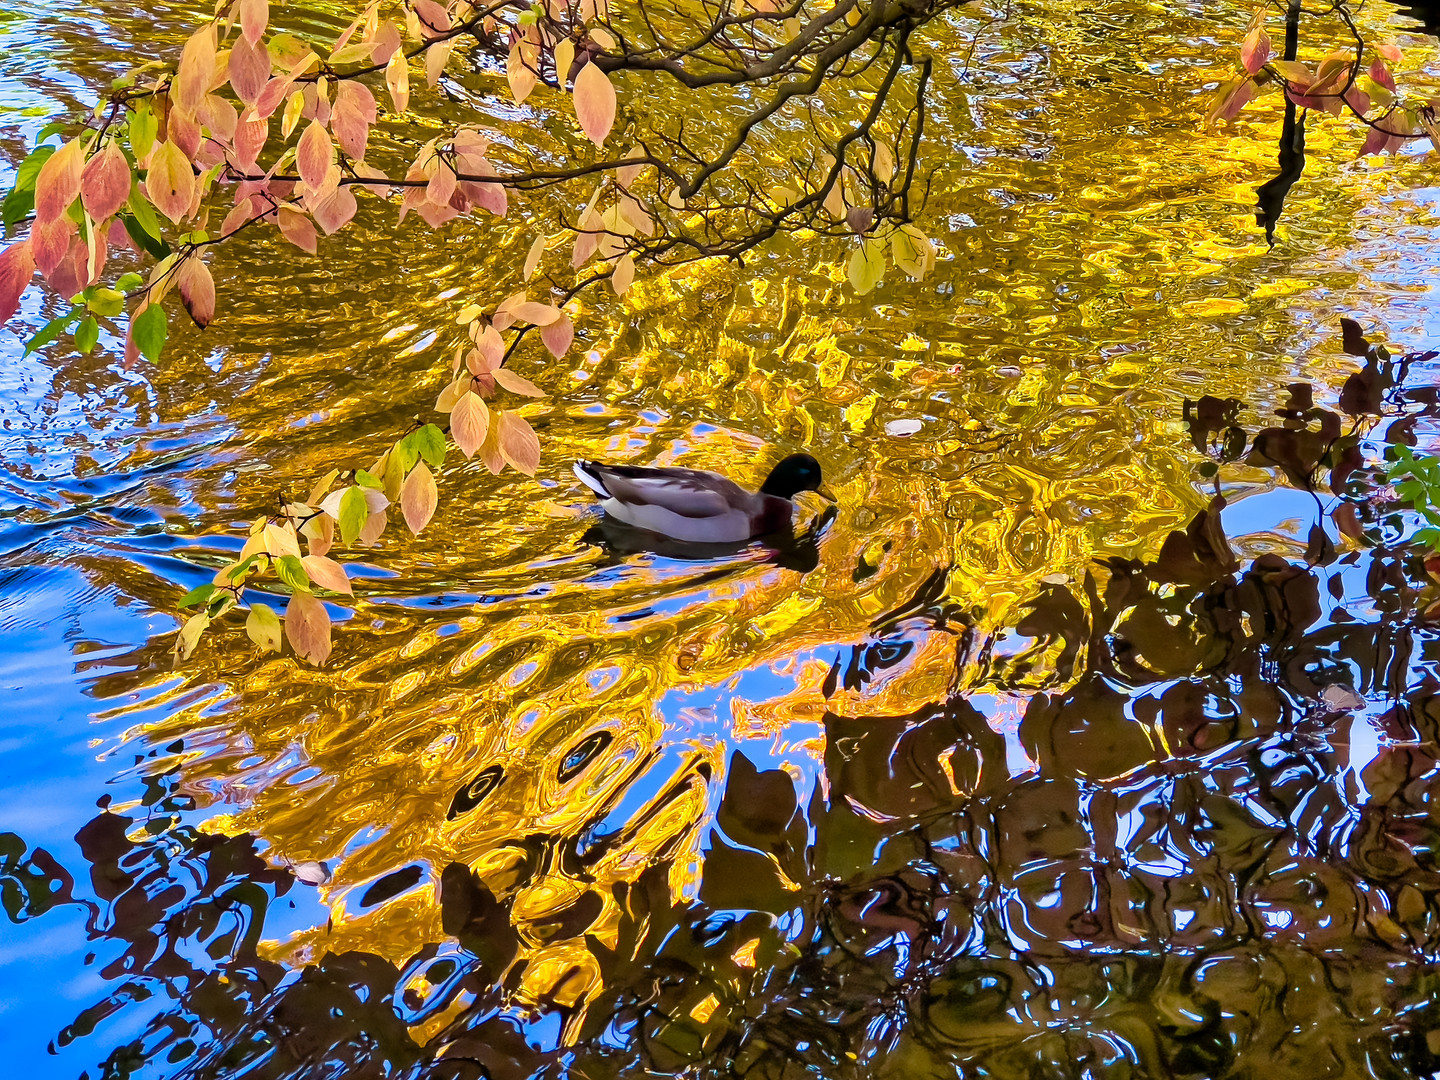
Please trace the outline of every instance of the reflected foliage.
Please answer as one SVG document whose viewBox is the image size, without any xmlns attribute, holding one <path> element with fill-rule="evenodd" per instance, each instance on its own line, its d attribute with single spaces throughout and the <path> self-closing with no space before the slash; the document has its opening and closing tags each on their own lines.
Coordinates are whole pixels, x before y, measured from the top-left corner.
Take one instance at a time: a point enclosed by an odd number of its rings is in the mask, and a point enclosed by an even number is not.
<svg viewBox="0 0 1440 1080">
<path fill-rule="evenodd" d="M 1440 872 L 1433 800 L 1440 754 L 1440 639 L 1427 617 L 1423 553 L 1401 542 L 1414 522 L 1386 492 L 1367 434 L 1378 415 L 1399 440 L 1436 407 L 1433 391 L 1406 385 L 1430 357 L 1390 355 L 1346 333 L 1364 361 L 1331 410 L 1299 383 L 1272 418 L 1253 423 L 1239 400 L 1201 397 L 1184 414 L 1215 497 L 1149 559 L 1102 559 L 1075 585 L 1046 584 L 1010 628 L 991 630 L 949 596 L 942 569 L 838 656 L 824 685 L 822 777 L 810 785 L 738 743 L 720 765 L 696 753 L 617 831 L 556 832 L 522 820 L 498 859 L 398 865 L 368 888 L 359 905 L 438 907 L 439 932 L 401 964 L 355 949 L 280 963 L 260 943 L 267 916 L 296 885 L 251 836 L 222 837 L 190 828 L 179 765 L 154 769 L 140 811 L 102 812 L 76 836 L 90 883 L 12 834 L 0 839 L 0 896 L 13 922 L 81 904 L 113 991 L 55 1038 L 72 1043 L 129 1002 L 167 997 L 142 1037 L 111 1050 L 99 1075 L 504 1077 L 663 1074 L 772 1077 L 1087 1076 L 1420 1076 L 1440 1069 Z M 1238 552 L 1221 519 L 1239 489 L 1228 474 L 1260 469 L 1317 497 L 1306 557 Z M 714 811 L 700 813 L 704 856 L 692 888 L 675 889 L 674 868 L 690 854 L 676 838 L 616 876 L 614 854 L 713 787 Z M 930 638 L 947 643 L 951 688 L 902 711 L 875 710 L 875 689 L 909 668 Z M 446 817 L 474 822 L 516 776 L 489 766 L 452 795 Z M 548 763 L 563 783 L 580 775 L 615 741 L 607 732 L 583 739 Z M 1025 702 L 1013 728 L 996 701 Z"/>
</svg>

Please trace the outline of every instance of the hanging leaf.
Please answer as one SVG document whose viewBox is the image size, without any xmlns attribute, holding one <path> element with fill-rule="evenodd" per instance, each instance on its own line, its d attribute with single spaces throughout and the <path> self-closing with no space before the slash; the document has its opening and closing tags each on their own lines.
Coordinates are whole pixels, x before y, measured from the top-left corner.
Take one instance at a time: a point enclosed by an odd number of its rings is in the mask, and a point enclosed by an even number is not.
<svg viewBox="0 0 1440 1080">
<path fill-rule="evenodd" d="M 567 37 L 560 40 L 554 47 L 553 55 L 556 78 L 562 91 L 569 80 L 569 74 L 573 66 L 575 55 L 575 42 Z"/>
<path fill-rule="evenodd" d="M 569 317 L 562 315 L 559 320 L 541 329 L 541 339 L 547 350 L 557 359 L 562 358 L 573 344 L 574 330 L 573 324 Z"/>
<path fill-rule="evenodd" d="M 376 122 L 378 114 L 375 98 L 367 86 L 357 80 L 346 80 L 337 87 L 331 118 L 331 129 L 342 150 L 354 161 L 362 160 L 366 152 L 369 128 Z"/>
<path fill-rule="evenodd" d="M 1248 32 L 1242 45 L 1241 54 L 1242 66 L 1248 75 L 1254 75 L 1263 67 L 1272 55 L 1271 40 L 1262 26 L 1256 26 Z"/>
<path fill-rule="evenodd" d="M 864 242 L 853 252 L 847 267 L 847 275 L 852 286 L 858 295 L 864 295 L 873 290 L 883 277 L 885 263 L 883 243 L 878 244 L 872 239 Z"/>
<path fill-rule="evenodd" d="M 301 137 L 297 146 L 296 161 L 301 177 L 312 192 L 319 192 L 323 188 L 330 169 L 335 162 L 335 148 L 329 132 L 319 120 L 312 120 Z"/>
<path fill-rule="evenodd" d="M 269 80 L 271 72 L 271 61 L 268 49 L 264 42 L 250 43 L 242 35 L 231 49 L 228 70 L 230 84 L 237 98 L 248 106 L 256 106 Z"/>
<path fill-rule="evenodd" d="M 330 617 L 323 603 L 310 593 L 298 592 L 291 597 L 285 612 L 284 625 L 285 636 L 296 654 L 317 666 L 323 666 L 330 656 L 332 649 Z"/>
<path fill-rule="evenodd" d="M 450 413 L 451 436 L 467 458 L 472 458 L 486 437 L 490 420 L 489 411 L 482 399 L 473 393 L 466 393 L 456 402 Z"/>
<path fill-rule="evenodd" d="M 8 322 L 18 311 L 20 299 L 32 280 L 36 267 L 31 250 L 31 240 L 25 239 L 10 245 L 0 255 L 0 323 Z"/>
<path fill-rule="evenodd" d="M 280 621 L 274 610 L 265 604 L 255 603 L 251 608 L 245 624 L 246 633 L 250 640 L 260 648 L 262 652 L 274 652 L 278 653 L 282 651 L 282 631 Z"/>
<path fill-rule="evenodd" d="M 165 142 L 155 150 L 145 182 L 146 194 L 155 207 L 171 221 L 177 223 L 188 214 L 195 190 L 195 177 L 190 160 L 174 142 Z"/>
<path fill-rule="evenodd" d="M 210 618 L 206 612 L 200 612 L 190 617 L 183 625 L 178 635 L 174 649 L 174 653 L 179 660 L 188 660 L 193 654 L 204 631 L 209 626 Z"/>
<path fill-rule="evenodd" d="M 506 73 L 512 95 L 517 105 L 523 103 L 537 83 L 537 76 L 532 63 L 528 63 L 520 38 L 511 43 L 507 58 Z"/>
<path fill-rule="evenodd" d="M 593 62 L 581 69 L 574 82 L 574 101 L 577 117 L 584 132 L 597 147 L 602 146 L 613 125 L 616 113 L 616 94 L 610 80 Z"/>
<path fill-rule="evenodd" d="M 87 314 L 77 327 L 74 333 L 74 342 L 76 350 L 83 355 L 88 355 L 94 348 L 98 342 L 99 326 L 95 318 Z"/>
<path fill-rule="evenodd" d="M 547 237 L 542 234 L 532 244 L 527 254 L 523 269 L 522 280 L 528 280 L 537 268 L 546 249 Z"/>
<path fill-rule="evenodd" d="M 387 64 L 385 75 L 386 85 L 391 97 L 394 113 L 399 114 L 405 112 L 408 104 L 409 92 L 409 78 L 408 61 L 402 50 L 397 50 L 392 56 Z"/>
<path fill-rule="evenodd" d="M 504 459 L 519 471 L 532 476 L 538 467 L 540 456 L 540 444 L 537 436 L 526 420 L 517 413 L 508 411 L 499 414 L 499 450 Z"/>
<path fill-rule="evenodd" d="M 214 318 L 216 299 L 215 283 L 209 269 L 196 254 L 185 260 L 176 273 L 176 282 L 183 304 L 193 321 L 202 329 L 206 328 Z"/>
<path fill-rule="evenodd" d="M 282 206 L 278 208 L 277 223 L 281 234 L 294 245 L 313 255 L 318 252 L 318 236 L 313 222 L 304 214 L 288 206 Z"/>
<path fill-rule="evenodd" d="M 327 236 L 332 234 L 353 219 L 358 207 L 356 198 L 349 186 L 338 186 L 328 195 L 311 206 L 314 219 Z"/>
<path fill-rule="evenodd" d="M 67 143 L 58 151 L 46 158 L 40 167 L 35 183 L 35 220 L 38 225 L 47 224 L 63 216 L 81 192 L 82 177 L 85 164 L 83 144 L 78 138 Z"/>
<path fill-rule="evenodd" d="M 633 257 L 627 253 L 618 259 L 610 279 L 611 286 L 617 296 L 623 296 L 630 287 L 634 280 L 635 268 Z"/>
<path fill-rule="evenodd" d="M 513 393 L 537 398 L 545 396 L 545 392 L 529 380 L 507 368 L 498 368 L 492 372 L 495 381 L 500 387 Z"/>
<path fill-rule="evenodd" d="M 82 175 L 81 198 L 85 210 L 94 222 L 103 222 L 118 212 L 126 204 L 132 185 L 131 167 L 120 149 L 112 140 L 86 163 Z"/>
<path fill-rule="evenodd" d="M 400 497 L 402 513 L 411 532 L 418 535 L 431 519 L 437 506 L 438 494 L 435 479 L 425 462 L 419 462 L 412 470 L 403 485 Z"/>
<path fill-rule="evenodd" d="M 288 555 L 299 560 L 300 552 L 297 534 L 293 526 L 287 523 L 266 522 L 262 534 L 265 550 L 273 557 L 278 558 Z"/>
<path fill-rule="evenodd" d="M 546 326 L 558 320 L 561 316 L 560 310 L 554 306 L 534 301 L 525 301 L 515 305 L 508 310 L 515 317 L 516 321 L 525 322 L 538 326 Z"/>
<path fill-rule="evenodd" d="M 184 47 L 176 76 L 171 86 L 171 101 L 181 109 L 193 115 L 198 113 L 202 99 L 209 90 L 216 71 L 216 32 L 214 24 L 207 24 L 191 36 Z"/>
<path fill-rule="evenodd" d="M 319 554 L 311 554 L 300 559 L 303 567 L 311 582 L 327 590 L 353 596 L 353 588 L 344 567 L 334 560 Z"/>
<path fill-rule="evenodd" d="M 443 432 L 434 424 L 427 424 L 406 436 L 405 442 L 410 443 L 419 455 L 423 459 L 433 468 L 439 469 L 443 464 L 446 448 Z"/>
<path fill-rule="evenodd" d="M 158 361 L 162 353 L 167 331 L 165 309 L 158 303 L 148 304 L 136 313 L 131 322 L 131 330 L 134 342 L 140 354 L 153 363 Z"/>
<path fill-rule="evenodd" d="M 421 35 L 424 40 L 433 40 L 450 30 L 451 22 L 445 8 L 434 0 L 412 0 L 413 9 L 420 22 Z"/>
<path fill-rule="evenodd" d="M 321 505 L 336 519 L 343 543 L 350 544 L 359 536 L 369 512 L 364 490 L 355 484 L 344 489 L 340 494 L 337 505 L 331 511 L 329 498 Z"/>
<path fill-rule="evenodd" d="M 256 44 L 264 34 L 268 24 L 268 0 L 238 0 L 238 17 L 245 40 L 252 45 Z"/>
</svg>

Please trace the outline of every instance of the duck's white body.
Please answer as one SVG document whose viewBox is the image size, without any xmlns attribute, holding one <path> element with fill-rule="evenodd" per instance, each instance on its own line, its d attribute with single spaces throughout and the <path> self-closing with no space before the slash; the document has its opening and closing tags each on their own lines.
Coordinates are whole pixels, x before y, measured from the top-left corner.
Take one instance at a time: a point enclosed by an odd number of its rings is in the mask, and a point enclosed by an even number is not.
<svg viewBox="0 0 1440 1080">
<path fill-rule="evenodd" d="M 794 506 L 791 500 L 772 495 L 748 492 L 719 473 L 692 469 L 613 466 L 584 460 L 574 463 L 574 474 L 599 497 L 606 514 L 631 525 L 682 541 L 697 543 L 730 543 L 785 529 L 792 525 Z"/>
</svg>

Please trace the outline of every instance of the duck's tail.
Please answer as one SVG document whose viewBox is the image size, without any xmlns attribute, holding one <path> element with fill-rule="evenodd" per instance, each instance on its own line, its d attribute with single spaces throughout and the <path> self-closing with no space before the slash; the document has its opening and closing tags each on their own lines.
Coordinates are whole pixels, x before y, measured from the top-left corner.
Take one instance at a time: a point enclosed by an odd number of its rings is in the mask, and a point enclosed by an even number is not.
<svg viewBox="0 0 1440 1080">
<path fill-rule="evenodd" d="M 573 470 L 577 478 L 601 498 L 608 499 L 612 497 L 605 485 L 603 478 L 596 463 L 583 459 L 574 463 Z"/>
</svg>

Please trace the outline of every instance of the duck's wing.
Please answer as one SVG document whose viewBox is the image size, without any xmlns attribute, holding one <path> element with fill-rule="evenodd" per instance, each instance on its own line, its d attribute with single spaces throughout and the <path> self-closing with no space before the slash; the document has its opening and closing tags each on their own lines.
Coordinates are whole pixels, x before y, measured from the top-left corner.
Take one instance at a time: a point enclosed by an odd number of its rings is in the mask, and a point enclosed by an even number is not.
<svg viewBox="0 0 1440 1080">
<path fill-rule="evenodd" d="M 576 475 L 602 498 L 611 498 L 631 506 L 655 506 L 686 518 L 719 517 L 748 506 L 753 497 L 725 477 L 713 472 L 680 468 L 658 468 L 608 465 L 580 460 L 575 467 Z"/>
</svg>

